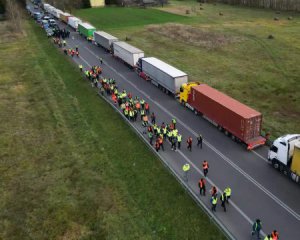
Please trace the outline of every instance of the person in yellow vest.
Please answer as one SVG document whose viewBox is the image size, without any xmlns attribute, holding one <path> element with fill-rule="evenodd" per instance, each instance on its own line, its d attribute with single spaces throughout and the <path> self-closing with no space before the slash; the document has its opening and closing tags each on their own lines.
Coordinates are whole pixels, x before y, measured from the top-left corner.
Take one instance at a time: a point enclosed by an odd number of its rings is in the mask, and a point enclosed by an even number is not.
<svg viewBox="0 0 300 240">
<path fill-rule="evenodd" d="M 229 200 L 231 196 L 231 188 L 229 187 L 227 187 L 224 191 L 226 195 L 226 201 L 229 205 Z"/>
<path fill-rule="evenodd" d="M 212 209 L 211 207 L 212 211 L 216 212 L 217 200 L 217 196 L 215 195 L 213 195 L 211 199 Z"/>
<path fill-rule="evenodd" d="M 180 134 L 179 133 L 177 137 L 178 149 L 180 149 L 182 140 L 182 135 Z"/>
<path fill-rule="evenodd" d="M 188 173 L 190 169 L 190 165 L 187 163 L 185 164 L 184 164 L 182 168 L 184 173 L 184 180 L 187 181 L 188 181 Z"/>
</svg>

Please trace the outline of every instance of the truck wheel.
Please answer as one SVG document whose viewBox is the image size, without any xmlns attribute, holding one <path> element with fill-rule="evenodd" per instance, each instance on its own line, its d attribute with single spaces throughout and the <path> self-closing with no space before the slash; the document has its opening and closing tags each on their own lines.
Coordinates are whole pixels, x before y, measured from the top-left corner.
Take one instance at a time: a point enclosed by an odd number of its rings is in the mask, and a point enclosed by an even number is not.
<svg viewBox="0 0 300 240">
<path fill-rule="evenodd" d="M 231 135 L 231 139 L 235 142 L 236 141 L 236 137 L 233 135 Z"/>
<path fill-rule="evenodd" d="M 197 110 L 194 110 L 195 115 L 199 115 L 198 114 Z"/>
<path fill-rule="evenodd" d="M 183 101 L 181 101 L 181 105 L 185 107 L 186 107 L 186 103 Z"/>
<path fill-rule="evenodd" d="M 226 129 L 225 132 L 224 132 L 226 136 L 229 136 L 229 133 Z"/>
<path fill-rule="evenodd" d="M 223 129 L 219 124 L 218 129 L 218 130 L 222 132 L 223 130 Z"/>
</svg>

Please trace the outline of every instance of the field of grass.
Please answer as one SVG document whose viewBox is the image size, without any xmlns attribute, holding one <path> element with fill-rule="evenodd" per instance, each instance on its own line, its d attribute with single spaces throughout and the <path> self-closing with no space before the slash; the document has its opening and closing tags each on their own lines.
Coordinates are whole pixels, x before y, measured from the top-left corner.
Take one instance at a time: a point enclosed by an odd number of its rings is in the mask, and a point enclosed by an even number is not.
<svg viewBox="0 0 300 240">
<path fill-rule="evenodd" d="M 257 9 L 219 4 L 215 5 L 209 4 L 200 5 L 194 1 L 172 1 L 170 6 L 156 9 L 163 10 L 160 14 L 151 9 L 109 8 L 86 10 L 80 10 L 74 14 L 89 21 L 96 26 L 113 34 L 123 40 L 129 36 L 131 44 L 144 50 L 146 55 L 158 57 L 188 73 L 191 81 L 196 80 L 206 83 L 220 90 L 263 113 L 264 117 L 263 130 L 271 132 L 273 137 L 283 134 L 300 132 L 300 126 L 299 122 L 300 116 L 300 70 L 299 66 L 300 58 L 300 19 L 299 14 L 282 12 L 278 14 L 271 10 Z M 147 20 L 143 20 L 142 16 L 147 10 Z M 268 35 L 273 35 L 275 39 L 268 39 Z M 192 34 L 190 38 L 186 38 L 186 33 Z M 177 17 L 170 15 L 168 13 L 176 13 Z M 274 17 L 278 17 L 280 21 L 274 21 Z M 186 15 L 186 10 L 190 10 L 190 14 Z M 288 20 L 288 16 L 292 16 L 293 20 Z M 111 16 L 108 22 L 106 15 Z M 131 11 L 128 16 L 126 11 Z M 222 43 L 218 46 L 215 42 Z"/>
<path fill-rule="evenodd" d="M 170 174 L 165 169 L 160 162 L 130 129 L 117 113 L 105 102 L 99 98 L 87 82 L 83 80 L 77 68 L 47 40 L 44 32 L 31 21 L 24 21 L 24 36 L 6 36 L 7 30 L 5 23 L 0 22 L 0 100 L 0 219 L 0 239 L 7 240 L 48 239 L 183 239 L 225 239 L 222 235 Z"/>
</svg>

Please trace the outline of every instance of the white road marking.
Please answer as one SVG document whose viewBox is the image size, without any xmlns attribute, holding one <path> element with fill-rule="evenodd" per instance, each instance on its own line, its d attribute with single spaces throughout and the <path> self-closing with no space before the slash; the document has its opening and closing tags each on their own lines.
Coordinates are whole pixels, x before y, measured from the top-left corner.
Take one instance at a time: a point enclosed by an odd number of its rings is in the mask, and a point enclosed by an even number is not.
<svg viewBox="0 0 300 240">
<path fill-rule="evenodd" d="M 253 153 L 264 161 L 268 163 L 268 161 L 266 157 L 264 157 L 258 153 L 254 150 L 251 150 L 252 154 Z"/>
</svg>

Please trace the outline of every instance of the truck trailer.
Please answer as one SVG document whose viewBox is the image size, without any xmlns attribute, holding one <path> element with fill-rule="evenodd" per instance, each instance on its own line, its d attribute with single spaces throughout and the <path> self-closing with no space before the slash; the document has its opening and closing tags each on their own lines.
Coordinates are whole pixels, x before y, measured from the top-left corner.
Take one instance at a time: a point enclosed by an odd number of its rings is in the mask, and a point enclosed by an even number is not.
<svg viewBox="0 0 300 240">
<path fill-rule="evenodd" d="M 135 68 L 140 58 L 144 57 L 144 52 L 141 50 L 126 43 L 127 42 L 118 41 L 117 42 L 113 42 L 113 55 L 118 58 L 125 62 L 128 65 L 133 68 Z"/>
<path fill-rule="evenodd" d="M 183 84 L 188 82 L 188 75 L 180 70 L 179 70 L 172 66 L 154 57 L 139 58 L 139 64 L 140 70 L 153 84 L 162 89 L 167 93 L 170 93 L 176 96 L 180 93 L 180 88 Z"/>
<path fill-rule="evenodd" d="M 191 84 L 183 84 L 180 90 L 180 102 L 185 105 L 197 114 L 201 115 L 220 130 L 225 132 L 225 134 L 231 136 L 232 139 L 236 141 L 245 143 L 247 145 L 247 149 L 250 150 L 261 145 L 265 144 L 266 139 L 261 136 L 262 114 L 213 88 L 205 84 L 189 83 Z"/>
<path fill-rule="evenodd" d="M 96 30 L 96 28 L 91 25 L 87 23 L 78 23 L 78 33 L 79 31 L 80 35 L 82 35 L 88 39 L 92 39 L 93 38 L 93 34 Z"/>
<path fill-rule="evenodd" d="M 94 34 L 94 40 L 97 44 L 97 45 L 102 47 L 108 51 L 110 51 L 112 50 L 112 46 L 113 42 L 119 41 L 118 38 L 115 37 L 105 32 L 101 31 L 95 31 Z"/>
<path fill-rule="evenodd" d="M 71 17 L 71 14 L 64 12 L 63 11 L 60 15 L 60 20 L 65 23 L 68 24 L 68 18 Z"/>
<path fill-rule="evenodd" d="M 78 28 L 78 24 L 83 22 L 82 21 L 82 20 L 79 19 L 79 18 L 72 16 L 73 17 L 69 17 L 68 20 L 68 25 L 74 29 L 77 30 Z"/>
<path fill-rule="evenodd" d="M 286 175 L 294 181 L 300 184 L 300 134 L 287 134 L 276 139 L 273 143 L 268 152 L 268 160 L 273 166 L 275 168 Z"/>
<path fill-rule="evenodd" d="M 54 9 L 53 8 L 52 15 L 58 19 L 60 19 L 60 15 L 63 14 L 63 11 L 62 11 L 58 9 Z"/>
</svg>

